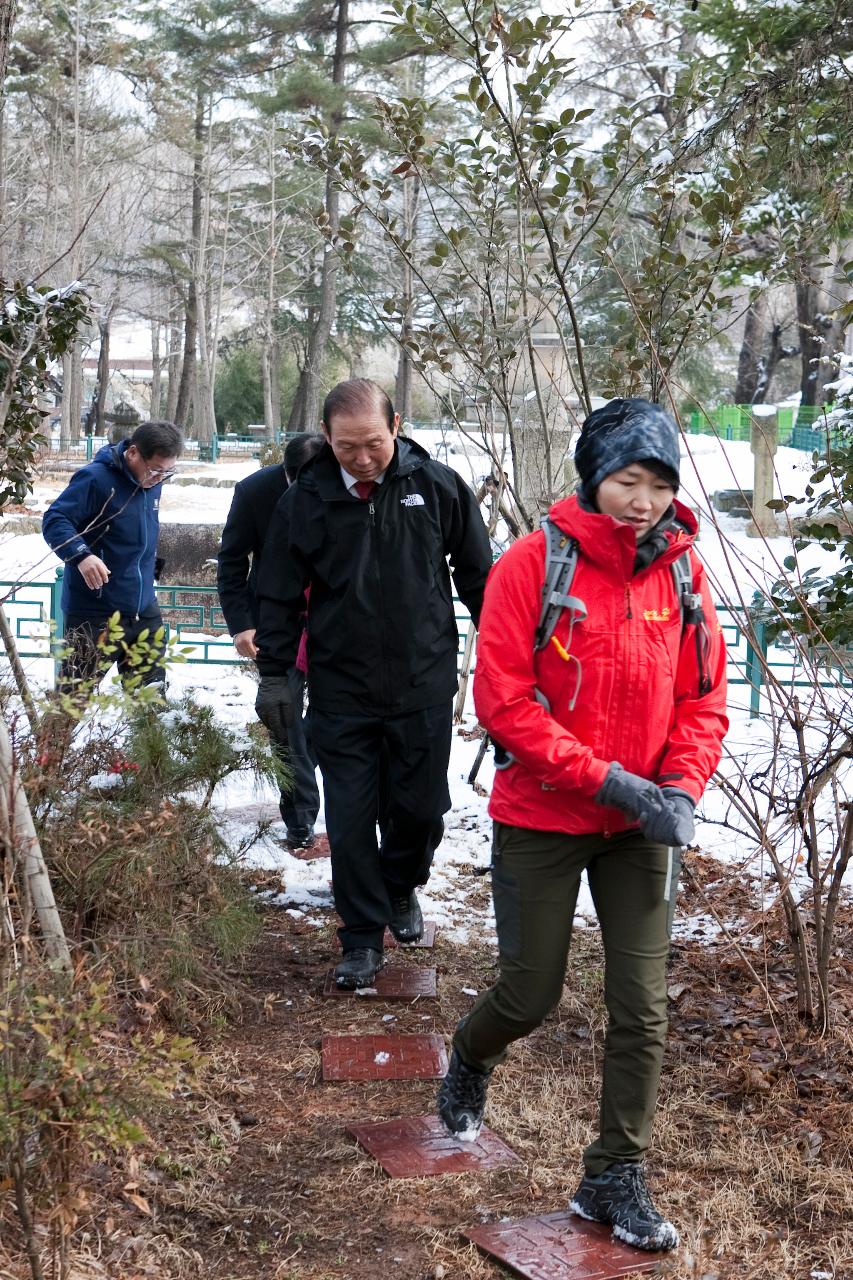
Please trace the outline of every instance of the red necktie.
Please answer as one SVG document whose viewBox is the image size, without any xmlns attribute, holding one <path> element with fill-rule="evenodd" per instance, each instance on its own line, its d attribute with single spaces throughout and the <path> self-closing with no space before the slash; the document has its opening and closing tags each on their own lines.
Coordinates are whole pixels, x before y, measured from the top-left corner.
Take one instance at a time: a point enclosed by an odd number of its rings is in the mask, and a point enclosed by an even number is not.
<svg viewBox="0 0 853 1280">
<path fill-rule="evenodd" d="M 356 481 L 353 487 L 358 497 L 363 500 L 367 500 L 371 498 L 377 486 L 375 481 Z"/>
</svg>

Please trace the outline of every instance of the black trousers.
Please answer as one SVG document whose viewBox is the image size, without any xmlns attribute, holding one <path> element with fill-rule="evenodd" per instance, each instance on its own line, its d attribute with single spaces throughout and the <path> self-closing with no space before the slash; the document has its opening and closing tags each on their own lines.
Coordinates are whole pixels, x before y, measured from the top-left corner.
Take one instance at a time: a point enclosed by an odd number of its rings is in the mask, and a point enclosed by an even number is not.
<svg viewBox="0 0 853 1280">
<path fill-rule="evenodd" d="M 452 728 L 452 705 L 448 703 L 399 716 L 342 715 L 311 709 L 312 738 L 324 781 L 326 823 L 330 847 L 335 905 L 344 925 L 338 930 L 343 948 L 372 947 L 381 950 L 384 930 L 391 916 L 391 900 L 427 882 L 434 853 L 444 832 L 443 815 L 451 807 L 447 778 Z M 387 808 L 381 842 L 377 841 L 380 795 L 380 772 L 383 749 L 387 754 Z"/>
<path fill-rule="evenodd" d="M 316 760 L 311 737 L 310 716 L 304 713 L 305 674 L 294 666 L 287 675 L 294 711 L 294 722 L 288 729 L 286 741 L 275 744 L 282 760 L 292 772 L 292 786 L 281 793 L 279 808 L 288 833 L 303 837 L 312 833 L 320 804 L 320 796 L 316 778 Z"/>
<path fill-rule="evenodd" d="M 102 640 L 106 638 L 108 617 L 100 618 L 66 614 L 64 640 L 69 652 L 61 664 L 57 680 L 57 692 L 74 695 L 78 692 L 85 693 L 90 683 L 98 684 L 115 661 L 122 679 L 126 680 L 138 671 L 128 660 L 128 652 L 144 630 L 149 632 L 148 641 L 154 648 L 154 635 L 164 624 L 159 608 L 154 608 L 137 617 L 119 615 L 122 635 L 114 654 L 106 654 L 101 646 Z M 165 688 L 166 672 L 160 661 L 165 650 L 165 644 L 157 644 L 154 660 L 141 671 L 142 684 L 162 684 Z"/>
</svg>

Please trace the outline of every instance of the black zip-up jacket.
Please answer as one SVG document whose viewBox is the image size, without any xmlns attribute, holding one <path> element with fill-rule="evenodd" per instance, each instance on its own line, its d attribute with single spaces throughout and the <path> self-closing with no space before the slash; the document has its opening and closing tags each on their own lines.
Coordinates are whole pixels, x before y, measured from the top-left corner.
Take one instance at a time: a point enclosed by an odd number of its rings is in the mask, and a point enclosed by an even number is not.
<svg viewBox="0 0 853 1280">
<path fill-rule="evenodd" d="M 257 581 L 263 547 L 276 505 L 288 487 L 285 469 L 280 463 L 259 469 L 236 485 L 221 541 L 217 564 L 217 586 L 221 606 L 229 632 L 233 636 L 257 626 Z"/>
<path fill-rule="evenodd" d="M 396 715 L 439 704 L 454 695 L 457 687 L 458 633 L 454 616 L 448 557 L 458 593 L 476 623 L 492 558 L 488 535 L 472 492 L 455 471 L 431 459 L 421 446 L 399 438 L 385 478 L 368 502 L 349 494 L 330 446 L 305 465 L 275 510 L 266 542 L 258 582 L 259 615 L 257 664 L 262 675 L 284 675 L 295 661 L 306 587 L 311 588 L 308 616 L 309 693 L 312 707 L 331 712 Z"/>
</svg>

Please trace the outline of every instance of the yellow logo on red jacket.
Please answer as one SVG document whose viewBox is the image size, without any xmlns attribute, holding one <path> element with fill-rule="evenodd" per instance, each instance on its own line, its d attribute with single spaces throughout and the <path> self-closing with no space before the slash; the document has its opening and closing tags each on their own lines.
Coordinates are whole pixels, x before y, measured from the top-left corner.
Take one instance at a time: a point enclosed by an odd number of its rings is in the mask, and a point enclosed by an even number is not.
<svg viewBox="0 0 853 1280">
<path fill-rule="evenodd" d="M 659 610 L 655 609 L 648 609 L 643 611 L 643 616 L 644 620 L 654 622 L 665 622 L 669 621 L 672 615 L 672 611 L 670 606 L 666 606 Z"/>
</svg>

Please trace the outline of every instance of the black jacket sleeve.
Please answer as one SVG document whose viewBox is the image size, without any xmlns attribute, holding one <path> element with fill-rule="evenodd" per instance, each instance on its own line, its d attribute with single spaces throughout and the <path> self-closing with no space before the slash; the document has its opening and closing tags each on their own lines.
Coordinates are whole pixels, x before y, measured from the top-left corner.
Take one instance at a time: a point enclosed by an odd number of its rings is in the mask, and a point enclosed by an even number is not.
<svg viewBox="0 0 853 1280">
<path fill-rule="evenodd" d="M 223 531 L 217 565 L 217 586 L 221 607 L 231 636 L 255 627 L 256 622 L 251 590 L 249 584 L 250 556 L 257 551 L 255 525 L 250 506 L 239 484 L 235 488 L 231 506 Z"/>
<path fill-rule="evenodd" d="M 259 652 L 256 661 L 261 675 L 286 675 L 296 660 L 305 609 L 305 592 L 310 580 L 308 567 L 297 548 L 291 543 L 290 530 L 297 491 L 295 486 L 280 499 L 273 515 L 265 542 L 257 589 L 259 619 L 255 642 Z"/>
<path fill-rule="evenodd" d="M 456 482 L 457 497 L 452 509 L 451 527 L 448 533 L 446 550 L 450 558 L 451 570 L 458 595 L 470 613 L 474 623 L 478 626 L 487 576 L 492 566 L 492 557 L 489 536 L 474 495 L 458 473 L 452 472 Z"/>
</svg>

